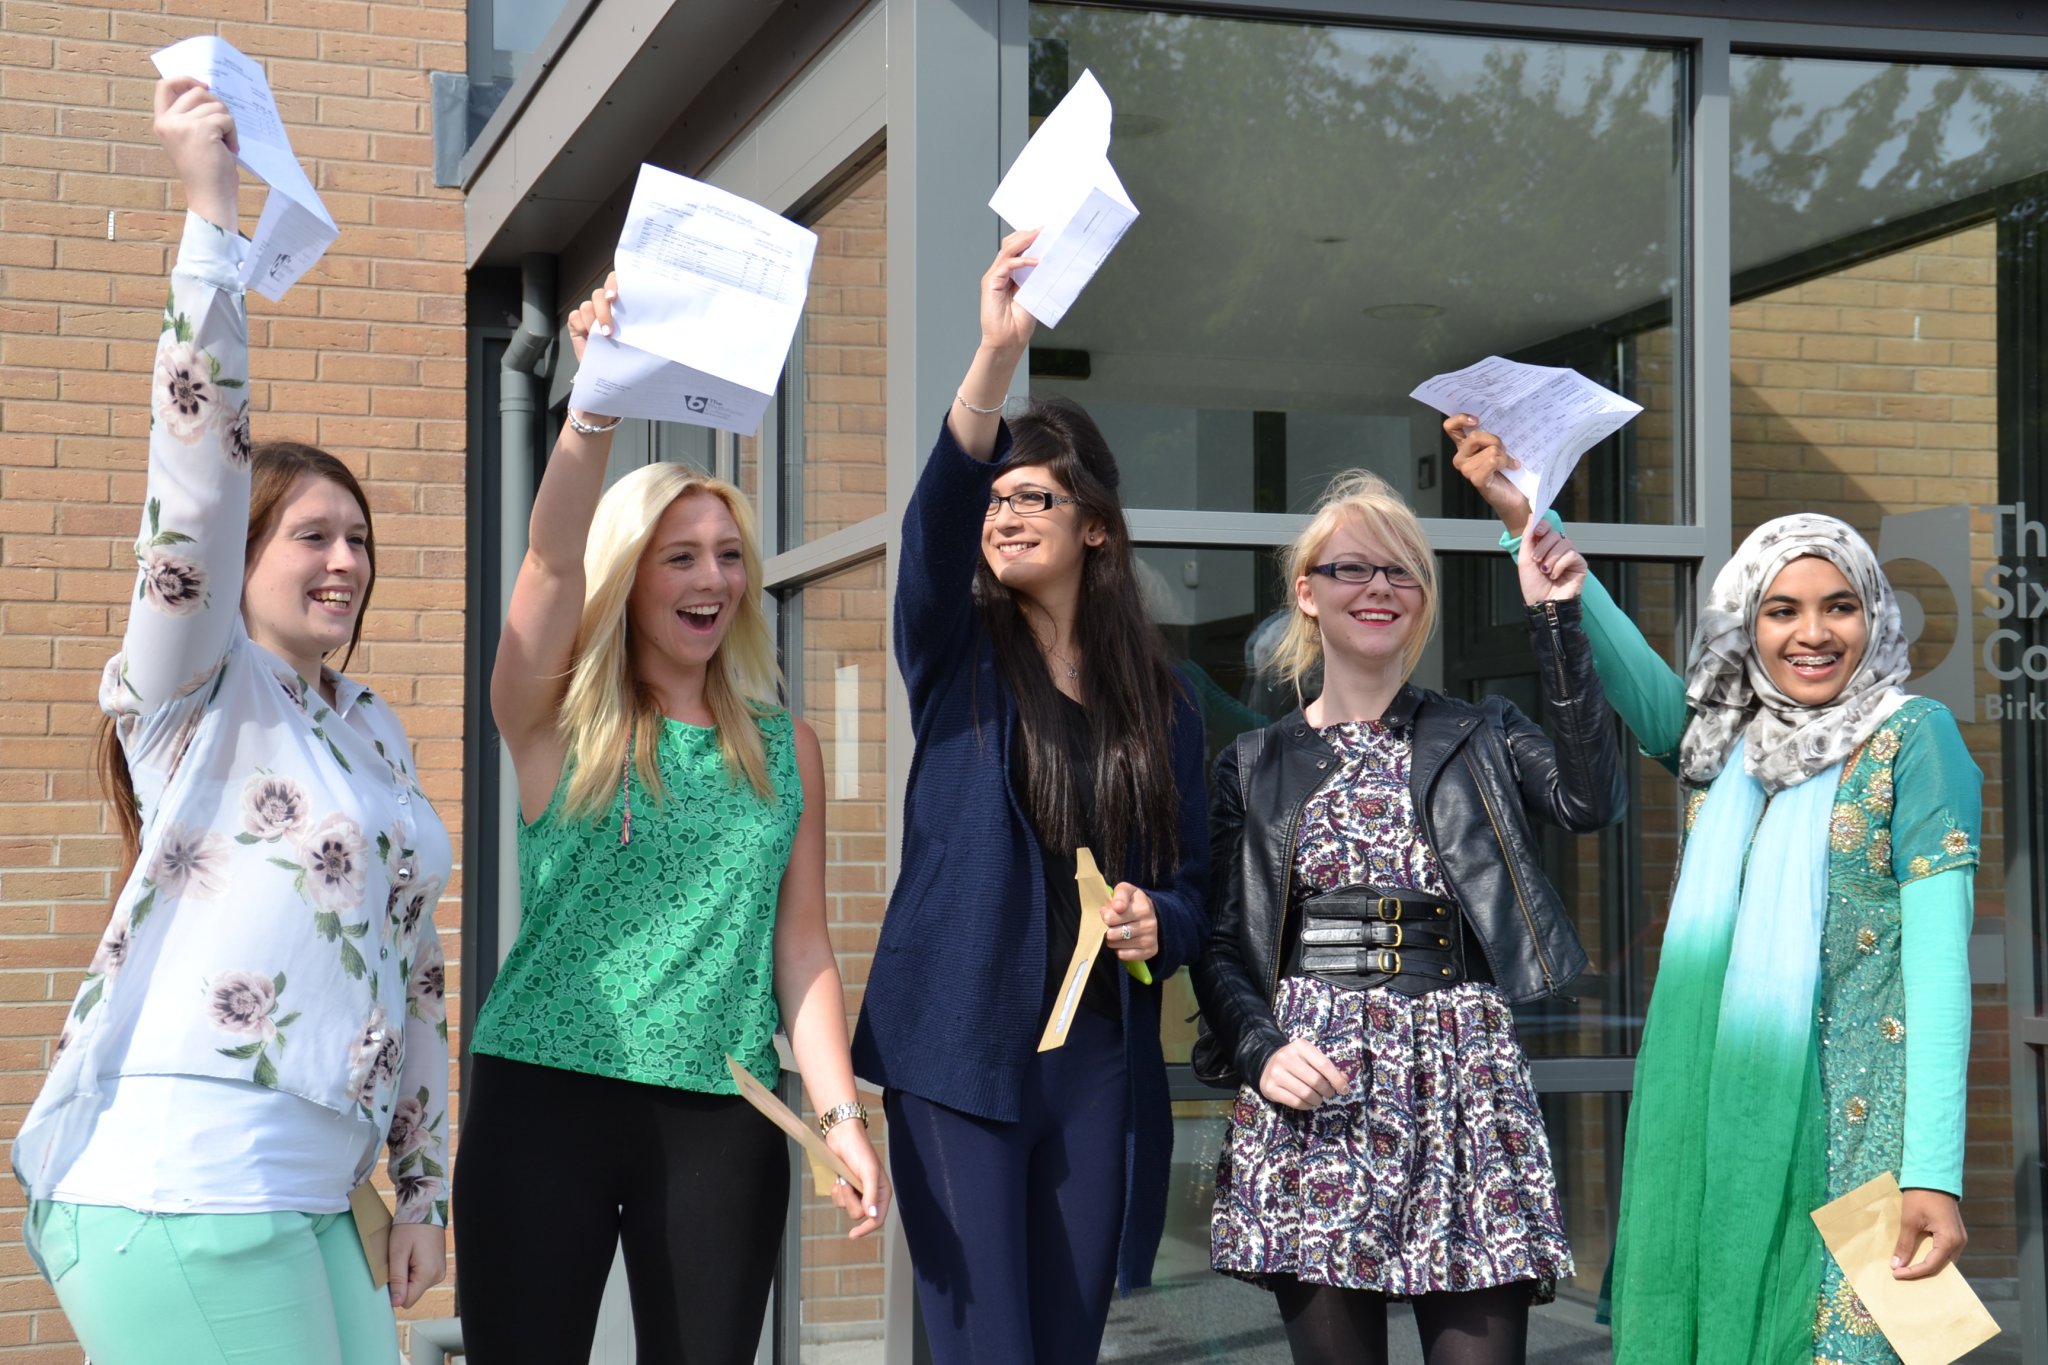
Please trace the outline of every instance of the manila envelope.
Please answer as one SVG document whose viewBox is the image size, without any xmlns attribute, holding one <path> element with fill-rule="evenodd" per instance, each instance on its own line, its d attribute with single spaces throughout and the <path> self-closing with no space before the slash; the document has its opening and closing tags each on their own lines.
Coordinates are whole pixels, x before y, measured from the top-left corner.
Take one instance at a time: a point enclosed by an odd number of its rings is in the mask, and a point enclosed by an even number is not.
<svg viewBox="0 0 2048 1365">
<path fill-rule="evenodd" d="M 835 1177 L 843 1179 L 867 1198 L 854 1173 L 828 1146 L 813 1127 L 805 1122 L 728 1053 L 728 1066 L 741 1096 L 803 1148 L 813 1177 L 815 1194 L 829 1198 L 835 1186 Z"/>
<path fill-rule="evenodd" d="M 350 1208 L 375 1286 L 381 1288 L 389 1283 L 389 1237 L 394 1218 L 369 1180 L 365 1180 L 351 1191 Z"/>
<path fill-rule="evenodd" d="M 1886 1172 L 1811 1213 L 1830 1252 L 1904 1365 L 1946 1365 L 1999 1334 L 1999 1328 L 1953 1264 L 1928 1280 L 1900 1281 L 1892 1276 L 1891 1261 L 1900 1228 L 1903 1195 L 1892 1173 Z M 1915 1258 L 1925 1251 L 1931 1239 L 1923 1240 Z"/>
</svg>

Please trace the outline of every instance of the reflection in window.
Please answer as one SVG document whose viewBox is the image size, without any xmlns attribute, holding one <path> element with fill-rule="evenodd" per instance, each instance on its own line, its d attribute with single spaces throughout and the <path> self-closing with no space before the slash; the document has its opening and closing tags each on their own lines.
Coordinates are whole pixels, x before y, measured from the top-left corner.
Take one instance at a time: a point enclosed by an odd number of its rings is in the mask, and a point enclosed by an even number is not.
<svg viewBox="0 0 2048 1365">
<path fill-rule="evenodd" d="M 563 9 L 564 0 L 472 0 L 469 17 L 470 137 L 474 137 L 530 62 Z"/>
<path fill-rule="evenodd" d="M 1406 396 L 1422 378 L 1494 354 L 1573 367 L 1667 414 L 1678 234 L 1682 64 L 1673 50 L 1034 4 L 1031 9 L 1033 113 L 1047 112 L 1085 68 L 1097 74 L 1117 107 L 1112 155 L 1143 217 L 1060 326 L 1035 338 L 1033 390 L 1076 397 L 1112 432 L 1131 505 L 1281 512 L 1305 510 L 1333 470 L 1362 465 L 1379 471 L 1425 515 L 1450 515 L 1439 418 Z M 1588 456 L 1596 477 L 1574 480 L 1574 517 L 1669 522 L 1683 518 L 1667 416 L 1652 413 Z"/>
</svg>

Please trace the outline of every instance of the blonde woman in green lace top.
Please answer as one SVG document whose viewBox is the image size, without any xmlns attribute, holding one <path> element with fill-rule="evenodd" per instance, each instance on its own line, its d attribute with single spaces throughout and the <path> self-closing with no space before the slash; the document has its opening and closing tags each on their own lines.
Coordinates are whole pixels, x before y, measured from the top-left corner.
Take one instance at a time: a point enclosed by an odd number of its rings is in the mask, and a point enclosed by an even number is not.
<svg viewBox="0 0 2048 1365">
<path fill-rule="evenodd" d="M 600 495 L 615 420 L 572 410 L 535 499 L 528 551 L 516 582 L 492 680 L 492 707 L 520 783 L 521 932 L 478 1017 L 455 1191 L 466 1352 L 475 1365 L 587 1359 L 615 1247 L 623 1247 L 640 1358 L 733 1363 L 753 1360 L 790 1191 L 785 1139 L 737 1094 L 727 1055 L 772 1085 L 778 1074 L 775 1032 L 784 1029 L 829 1143 L 859 1180 L 835 1192 L 857 1238 L 879 1227 L 890 1197 L 855 1093 L 840 980 L 825 920 L 823 763 L 816 734 L 779 704 L 781 680 L 760 598 L 761 565 L 748 505 L 737 489 L 680 464 L 647 465 Z M 575 352 L 608 342 L 616 276 L 568 321 Z M 538 1130 L 551 1165 L 532 1168 Z"/>
</svg>

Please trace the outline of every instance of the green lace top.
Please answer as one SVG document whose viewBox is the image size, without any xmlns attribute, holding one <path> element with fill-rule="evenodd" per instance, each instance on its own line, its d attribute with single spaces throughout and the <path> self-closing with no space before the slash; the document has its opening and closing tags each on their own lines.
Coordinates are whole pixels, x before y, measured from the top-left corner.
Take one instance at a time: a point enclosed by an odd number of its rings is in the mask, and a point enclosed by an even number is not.
<svg viewBox="0 0 2048 1365">
<path fill-rule="evenodd" d="M 791 716 L 779 711 L 759 720 L 775 799 L 763 802 L 749 784 L 729 779 L 714 729 L 666 721 L 657 759 L 667 798 L 658 801 L 633 777 L 631 840 L 622 844 L 620 798 L 596 822 L 569 821 L 561 813 L 567 770 L 542 816 L 517 831 L 523 917 L 519 935 L 478 1017 L 473 1050 L 517 1061 L 697 1092 L 735 1094 L 725 1057 L 728 1052 L 771 1087 L 780 1075 L 772 1037 L 780 1021 L 773 980 L 773 935 L 778 894 L 803 806 Z"/>
</svg>

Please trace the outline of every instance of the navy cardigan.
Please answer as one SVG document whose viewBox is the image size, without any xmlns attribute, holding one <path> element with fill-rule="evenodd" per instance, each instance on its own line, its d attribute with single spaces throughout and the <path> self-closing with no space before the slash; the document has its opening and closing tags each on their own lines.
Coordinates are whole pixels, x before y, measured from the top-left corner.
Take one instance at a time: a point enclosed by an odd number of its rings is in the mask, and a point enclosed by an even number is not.
<svg viewBox="0 0 2048 1365">
<path fill-rule="evenodd" d="M 1011 447 L 1007 424 L 999 429 L 994 457 L 985 463 L 966 454 L 943 425 L 905 517 L 894 616 L 895 654 L 909 693 L 915 744 L 905 800 L 901 865 L 878 942 L 853 1043 L 854 1068 L 866 1080 L 994 1121 L 1017 1120 L 1022 1075 L 1039 1041 L 1047 950 L 1042 858 L 1031 821 L 1013 797 L 1010 764 L 1019 760 L 1016 710 L 972 601 L 986 501 Z M 1173 709 L 1172 753 L 1180 803 L 1178 864 L 1168 885 L 1145 888 L 1156 908 L 1161 938 L 1149 988 L 1119 971 L 1129 1085 L 1125 1203 L 1118 1266 L 1123 1292 L 1148 1285 L 1165 1218 L 1173 1130 L 1159 1036 L 1160 989 L 1168 974 L 1192 963 L 1206 941 L 1206 780 L 1201 719 L 1183 678 Z"/>
</svg>

